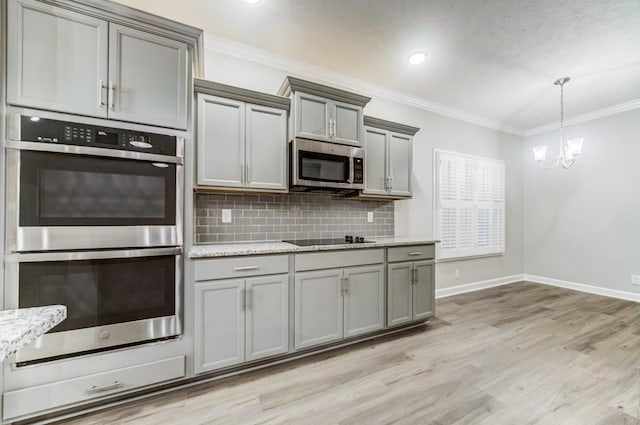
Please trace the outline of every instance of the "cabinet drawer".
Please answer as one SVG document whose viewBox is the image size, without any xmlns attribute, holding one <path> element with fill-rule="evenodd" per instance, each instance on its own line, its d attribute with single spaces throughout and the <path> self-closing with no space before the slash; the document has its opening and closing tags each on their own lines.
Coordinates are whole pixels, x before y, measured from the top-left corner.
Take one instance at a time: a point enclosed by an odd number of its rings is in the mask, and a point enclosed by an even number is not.
<svg viewBox="0 0 640 425">
<path fill-rule="evenodd" d="M 81 377 L 14 391 L 6 392 L 4 396 L 4 420 L 9 419 L 75 403 L 87 401 L 104 396 L 178 378 L 185 377 L 185 356 L 178 356 L 173 358 Z"/>
<path fill-rule="evenodd" d="M 383 249 L 352 249 L 348 250 L 299 254 L 295 256 L 295 271 L 301 271 L 348 267 L 353 266 L 384 263 L 384 254 Z"/>
<path fill-rule="evenodd" d="M 275 256 L 253 256 L 215 259 L 199 260 L 195 261 L 195 280 L 199 281 L 259 275 L 264 275 L 284 273 L 288 273 L 288 255 L 279 255 Z"/>
<path fill-rule="evenodd" d="M 388 262 L 423 260 L 435 259 L 435 248 L 434 244 L 429 244 L 427 245 L 418 245 L 398 247 L 388 248 L 387 251 L 387 258 Z"/>
</svg>

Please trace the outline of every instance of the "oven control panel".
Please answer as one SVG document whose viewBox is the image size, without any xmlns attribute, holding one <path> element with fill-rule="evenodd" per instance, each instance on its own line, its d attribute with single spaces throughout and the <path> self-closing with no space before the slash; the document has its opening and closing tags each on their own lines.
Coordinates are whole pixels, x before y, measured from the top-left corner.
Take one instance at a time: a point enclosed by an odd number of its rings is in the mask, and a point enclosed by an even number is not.
<svg viewBox="0 0 640 425">
<path fill-rule="evenodd" d="M 102 148 L 134 151 L 172 156 L 176 156 L 176 136 L 99 126 L 21 115 L 20 120 L 20 141 L 39 142 L 71 145 L 92 146 Z"/>
</svg>

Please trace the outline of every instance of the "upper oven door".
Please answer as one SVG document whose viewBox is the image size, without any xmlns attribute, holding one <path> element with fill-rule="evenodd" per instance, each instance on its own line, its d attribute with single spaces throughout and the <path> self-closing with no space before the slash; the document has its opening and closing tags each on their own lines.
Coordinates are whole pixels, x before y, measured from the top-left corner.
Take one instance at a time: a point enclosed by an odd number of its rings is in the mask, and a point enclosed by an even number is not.
<svg viewBox="0 0 640 425">
<path fill-rule="evenodd" d="M 182 244 L 179 228 L 182 199 L 182 166 L 171 161 L 171 157 L 86 147 L 25 142 L 9 142 L 7 152 L 7 243 L 9 252 L 82 249 L 175 246 Z"/>
<path fill-rule="evenodd" d="M 300 186 L 355 189 L 363 188 L 362 181 L 362 162 L 365 154 L 362 149 L 328 143 L 298 139 L 291 141 L 292 159 L 291 167 L 292 173 L 291 186 Z M 358 167 L 353 166 L 357 161 Z"/>
</svg>

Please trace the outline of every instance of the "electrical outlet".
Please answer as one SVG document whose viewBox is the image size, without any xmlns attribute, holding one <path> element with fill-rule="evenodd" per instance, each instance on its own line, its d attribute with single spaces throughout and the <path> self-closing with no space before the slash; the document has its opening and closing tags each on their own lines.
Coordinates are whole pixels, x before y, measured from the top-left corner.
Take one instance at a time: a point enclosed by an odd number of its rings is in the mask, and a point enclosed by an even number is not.
<svg viewBox="0 0 640 425">
<path fill-rule="evenodd" d="M 367 222 L 369 223 L 373 223 L 374 219 L 374 215 L 373 212 L 369 211 L 368 213 L 367 211 Z"/>
<path fill-rule="evenodd" d="M 631 283 L 634 285 L 640 285 L 640 275 L 632 275 L 631 278 Z"/>
<path fill-rule="evenodd" d="M 222 209 L 222 223 L 232 223 L 232 210 L 230 209 Z"/>
<path fill-rule="evenodd" d="M 460 271 L 457 269 L 456 268 L 454 275 L 454 279 L 458 280 L 460 277 Z"/>
</svg>

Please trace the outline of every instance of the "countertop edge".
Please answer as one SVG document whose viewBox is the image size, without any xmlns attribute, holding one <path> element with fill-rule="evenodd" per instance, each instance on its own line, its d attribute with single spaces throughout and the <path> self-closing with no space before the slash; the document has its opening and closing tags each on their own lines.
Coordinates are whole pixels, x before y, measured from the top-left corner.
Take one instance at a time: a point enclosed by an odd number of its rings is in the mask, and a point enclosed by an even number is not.
<svg viewBox="0 0 640 425">
<path fill-rule="evenodd" d="M 391 240 L 385 240 L 385 238 L 381 238 L 372 243 L 329 245 L 298 246 L 284 242 L 233 243 L 227 244 L 201 245 L 194 246 L 188 253 L 189 258 L 195 260 L 205 258 L 213 258 L 243 256 L 279 254 L 292 254 L 325 251 L 332 251 L 354 249 L 370 249 L 399 246 L 426 245 L 438 243 L 438 240 L 412 240 L 396 238 L 388 238 Z"/>
</svg>

